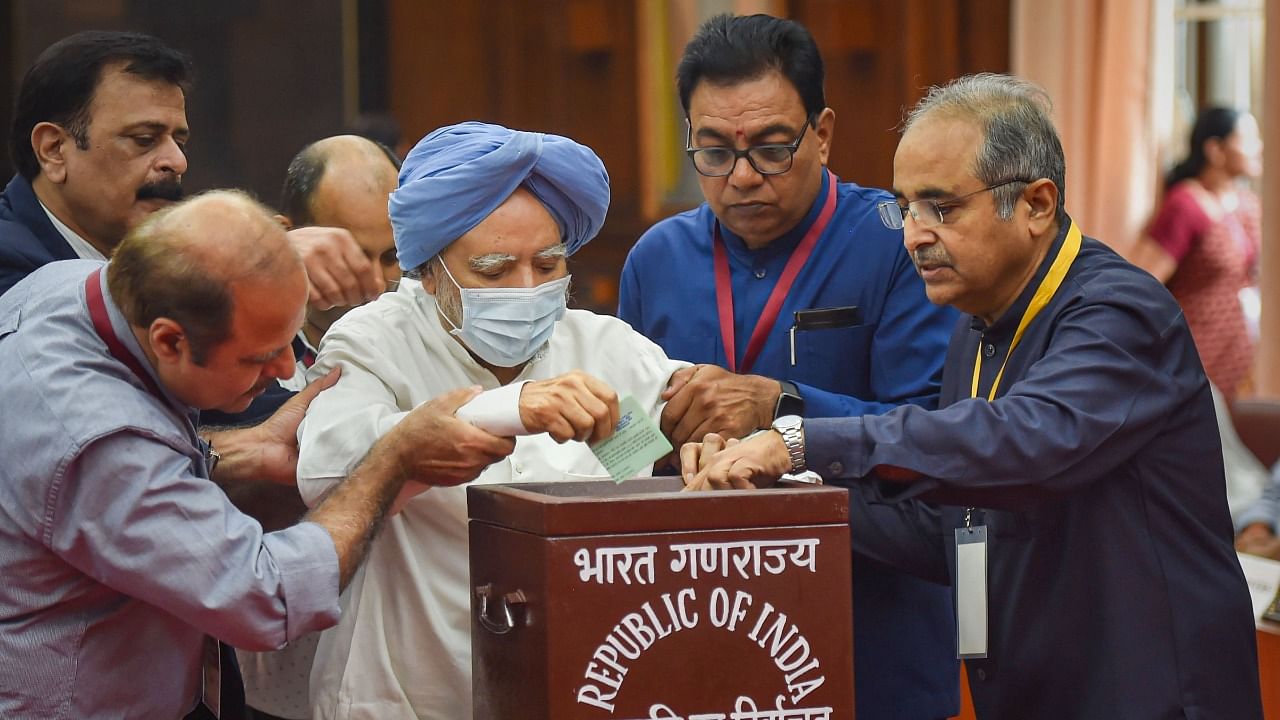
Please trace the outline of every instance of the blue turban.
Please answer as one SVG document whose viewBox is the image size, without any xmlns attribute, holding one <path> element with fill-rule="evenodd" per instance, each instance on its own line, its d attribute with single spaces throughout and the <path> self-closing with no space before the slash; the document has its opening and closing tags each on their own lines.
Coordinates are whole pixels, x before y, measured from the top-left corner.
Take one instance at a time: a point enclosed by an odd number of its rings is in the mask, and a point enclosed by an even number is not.
<svg viewBox="0 0 1280 720">
<path fill-rule="evenodd" d="M 400 266 L 406 270 L 417 268 L 481 222 L 520 187 L 525 187 L 545 206 L 558 224 L 570 255 L 595 236 L 604 222 L 610 197 L 609 178 L 601 160 L 588 148 L 562 136 L 513 130 L 486 123 L 466 122 L 438 129 L 421 140 L 404 160 L 397 189 L 390 194 L 389 211 Z"/>
</svg>

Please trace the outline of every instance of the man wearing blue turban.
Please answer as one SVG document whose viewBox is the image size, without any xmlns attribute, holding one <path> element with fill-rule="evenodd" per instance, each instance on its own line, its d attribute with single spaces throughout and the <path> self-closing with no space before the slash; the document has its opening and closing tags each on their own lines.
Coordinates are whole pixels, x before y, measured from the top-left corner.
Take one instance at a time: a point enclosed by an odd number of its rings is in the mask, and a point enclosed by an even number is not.
<svg viewBox="0 0 1280 720">
<path fill-rule="evenodd" d="M 342 367 L 340 382 L 313 403 L 300 429 L 299 489 L 312 504 L 411 409 L 449 390 L 475 384 L 489 391 L 459 412 L 496 434 L 519 436 L 512 456 L 488 468 L 475 482 L 496 483 L 608 477 L 585 443 L 608 434 L 619 417 L 618 397 L 632 396 L 656 419 L 662 410 L 661 394 L 673 372 L 687 364 L 669 360 L 660 348 L 615 318 L 566 308 L 569 279 L 565 258 L 598 234 L 609 202 L 609 179 L 601 161 L 591 150 L 567 138 L 470 122 L 439 129 L 420 141 L 406 158 L 389 205 L 399 263 L 409 277 L 397 290 L 342 317 L 324 337 L 311 376 Z M 470 718 L 472 713 L 467 519 L 464 488 L 418 488 L 402 494 L 383 538 L 374 543 L 368 563 L 347 591 L 341 624 L 321 637 L 311 684 L 312 714 L 320 718 Z"/>
</svg>

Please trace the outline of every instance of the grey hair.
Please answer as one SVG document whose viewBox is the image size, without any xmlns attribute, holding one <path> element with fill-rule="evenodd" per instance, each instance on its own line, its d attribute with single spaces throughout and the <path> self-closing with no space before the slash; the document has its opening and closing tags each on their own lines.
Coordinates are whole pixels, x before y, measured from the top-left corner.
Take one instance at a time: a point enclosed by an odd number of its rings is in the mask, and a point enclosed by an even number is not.
<svg viewBox="0 0 1280 720">
<path fill-rule="evenodd" d="M 973 172 L 985 186 L 1012 179 L 1028 181 L 1044 178 L 1051 180 L 1058 188 L 1058 204 L 1055 215 L 1057 222 L 1065 222 L 1065 161 L 1061 142 L 1051 119 L 1052 103 L 1046 91 L 1038 85 L 1012 76 L 990 73 L 980 73 L 959 78 L 943 85 L 932 87 L 914 108 L 909 111 L 903 125 L 904 132 L 927 115 L 978 121 L 984 133 L 984 140 L 975 157 Z M 1026 182 L 996 188 L 993 192 L 999 216 L 1005 220 L 1011 218 L 1017 200 Z"/>
<path fill-rule="evenodd" d="M 515 262 L 515 256 L 505 253 L 492 253 L 472 258 L 470 264 L 472 270 L 478 272 L 486 272 L 506 263 Z M 442 272 L 443 264 L 439 254 L 428 259 L 425 263 L 407 272 L 406 276 L 419 280 L 429 272 Z M 567 257 L 567 245 L 561 242 L 535 252 L 535 259 L 554 258 L 562 258 Z"/>
</svg>

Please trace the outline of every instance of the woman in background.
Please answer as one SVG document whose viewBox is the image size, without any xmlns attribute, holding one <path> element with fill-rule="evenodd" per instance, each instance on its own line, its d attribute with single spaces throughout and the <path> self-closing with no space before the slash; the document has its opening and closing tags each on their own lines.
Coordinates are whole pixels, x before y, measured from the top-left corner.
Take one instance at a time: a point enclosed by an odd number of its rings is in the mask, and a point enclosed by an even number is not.
<svg viewBox="0 0 1280 720">
<path fill-rule="evenodd" d="M 1257 315 L 1256 272 L 1261 236 L 1259 200 L 1238 181 L 1260 175 L 1262 146 L 1256 121 L 1251 114 L 1225 108 L 1210 108 L 1200 112 L 1192 132 L 1188 157 L 1166 176 L 1164 201 L 1148 230 L 1151 239 L 1149 256 L 1143 264 L 1152 274 L 1166 284 L 1183 309 L 1209 380 L 1230 400 L 1248 385 L 1254 355 Z"/>
</svg>

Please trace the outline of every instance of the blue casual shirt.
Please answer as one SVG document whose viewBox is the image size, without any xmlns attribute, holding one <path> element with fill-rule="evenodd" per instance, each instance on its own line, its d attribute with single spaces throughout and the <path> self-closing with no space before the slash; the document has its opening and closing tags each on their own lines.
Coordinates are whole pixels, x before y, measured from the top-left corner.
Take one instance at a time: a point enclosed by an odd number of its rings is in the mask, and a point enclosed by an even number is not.
<svg viewBox="0 0 1280 720">
<path fill-rule="evenodd" d="M 1263 524 L 1267 526 L 1275 533 L 1280 527 L 1280 463 L 1271 470 L 1270 478 L 1261 495 L 1241 512 L 1235 523 L 1237 530 L 1241 531 L 1253 524 Z"/>
<path fill-rule="evenodd" d="M 1162 284 L 1088 237 L 1058 291 L 1029 325 L 1012 355 L 1008 351 L 1017 326 L 1068 232 L 1063 226 L 1041 267 L 1012 307 L 989 326 L 974 317 L 958 322 L 947 356 L 940 411 L 903 407 L 882 416 L 806 421 L 806 461 L 826 477 L 860 478 L 883 466 L 909 469 L 926 477 L 903 485 L 880 482 L 877 488 L 905 495 L 926 491 L 941 502 L 976 506 L 972 523 L 988 526 L 989 657 L 966 662 L 975 709 L 983 720 L 1039 718 L 1261 718 L 1251 600 L 1232 543 L 1220 442 L 1209 386 L 1181 310 Z M 949 508 L 933 534 L 932 565 L 945 578 L 954 563 L 954 529 L 963 525 L 963 509 Z M 978 400 L 970 397 L 977 353 L 982 355 Z M 994 402 L 984 399 L 1008 356 Z"/>
<path fill-rule="evenodd" d="M 806 417 L 831 417 L 884 412 L 903 403 L 935 408 L 947 341 L 958 313 L 929 303 L 900 233 L 883 227 L 875 204 L 892 198 L 886 192 L 838 182 L 836 210 L 786 298 L 776 322 L 750 372 L 796 383 L 804 399 Z M 958 672 L 950 590 L 887 567 L 881 557 L 862 550 L 883 535 L 893 546 L 918 539 L 897 537 L 900 515 L 930 514 L 929 507 L 867 503 L 861 496 L 851 498 L 864 525 L 855 524 L 854 609 L 855 692 L 856 714 L 862 720 L 947 717 L 958 712 Z M 661 221 L 643 235 L 630 252 L 621 277 L 619 317 L 659 344 L 674 359 L 727 366 L 717 310 L 712 239 L 715 216 L 707 204 Z M 739 366 L 754 327 L 786 262 L 822 210 L 817 201 L 797 226 L 761 249 L 751 250 L 726 227 L 721 227 L 729 261 L 734 303 L 735 344 Z M 862 322 L 848 327 L 796 332 L 796 364 L 792 366 L 789 331 L 796 309 L 858 306 Z M 818 199 L 827 197 L 830 179 L 825 172 Z"/>
<path fill-rule="evenodd" d="M 201 652 L 206 634 L 242 648 L 269 649 L 337 622 L 338 564 L 332 539 L 312 522 L 265 536 L 257 522 L 237 511 L 208 476 L 194 411 L 169 395 L 153 396 L 127 367 L 112 356 L 92 326 L 85 299 L 85 279 L 101 262 L 73 260 L 45 265 L 0 298 L 0 550 L 0 716 L 6 718 L 178 718 L 193 707 L 201 691 Z M 114 333 L 150 374 L 152 368 L 107 290 L 103 272 L 103 288 Z"/>
<path fill-rule="evenodd" d="M 804 398 L 806 417 L 833 417 L 882 413 L 903 402 L 935 407 L 947 341 L 957 313 L 951 308 L 929 303 L 923 285 L 903 245 L 902 232 L 884 228 L 875 205 L 891 198 L 886 192 L 839 182 L 835 213 L 792 287 L 750 373 L 796 382 Z M 712 253 L 713 211 L 706 205 L 661 221 L 643 235 L 629 253 L 620 280 L 619 317 L 659 344 L 673 358 L 728 367 L 718 318 Z M 729 261 L 734 308 L 735 344 L 739 366 L 757 321 L 789 257 L 819 214 L 821 203 L 816 202 L 798 226 L 762 248 L 753 250 L 727 228 L 720 226 Z M 789 330 L 797 310 L 854 306 L 860 309 L 861 323 L 847 327 L 796 332 L 796 364 L 791 364 Z M 825 174 L 819 198 L 826 198 L 829 179 Z"/>
</svg>

